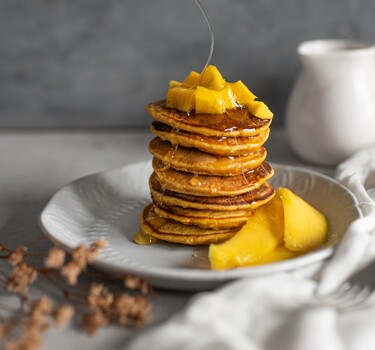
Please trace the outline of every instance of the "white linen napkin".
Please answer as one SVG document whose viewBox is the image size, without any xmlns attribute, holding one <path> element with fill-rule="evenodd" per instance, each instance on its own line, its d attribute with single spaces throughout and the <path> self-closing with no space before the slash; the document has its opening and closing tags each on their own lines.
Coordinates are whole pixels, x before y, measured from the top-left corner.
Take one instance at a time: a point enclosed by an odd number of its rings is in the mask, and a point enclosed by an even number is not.
<svg viewBox="0 0 375 350">
<path fill-rule="evenodd" d="M 316 293 L 324 294 L 334 290 L 354 272 L 375 258 L 375 147 L 357 153 L 338 167 L 336 178 L 353 192 L 358 200 L 364 216 L 351 224 L 333 257 L 326 262 L 293 271 L 256 278 L 243 279 L 229 284 L 215 291 L 197 294 L 185 309 L 163 324 L 146 331 L 133 341 L 128 349 L 133 350 L 155 349 L 170 350 L 329 350 L 367 350 L 375 347 L 375 304 L 365 308 L 340 310 L 330 307 L 304 307 L 301 302 L 310 298 Z"/>
</svg>

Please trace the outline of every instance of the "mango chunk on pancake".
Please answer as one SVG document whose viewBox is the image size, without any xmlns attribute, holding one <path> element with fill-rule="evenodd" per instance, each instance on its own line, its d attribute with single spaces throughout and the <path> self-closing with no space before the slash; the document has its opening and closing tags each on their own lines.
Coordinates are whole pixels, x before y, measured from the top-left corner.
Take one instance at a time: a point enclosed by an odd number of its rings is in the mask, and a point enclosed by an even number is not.
<svg viewBox="0 0 375 350">
<path fill-rule="evenodd" d="M 260 147 L 256 152 L 241 156 L 218 156 L 192 148 L 188 148 L 181 146 L 173 146 L 169 141 L 163 141 L 159 138 L 154 138 L 149 145 L 149 152 L 164 163 L 164 164 L 169 165 L 175 169 L 182 171 L 206 175 L 231 176 L 238 175 L 258 167 L 263 163 L 267 154 L 265 147 Z"/>
<path fill-rule="evenodd" d="M 211 175 L 202 175 L 178 171 L 170 167 L 166 166 L 158 159 L 154 157 L 152 164 L 155 172 L 162 187 L 166 189 L 180 193 L 204 196 L 232 196 L 245 193 L 259 187 L 273 176 L 274 172 L 272 167 L 266 162 L 262 163 L 260 166 L 241 175 L 224 177 Z"/>
<path fill-rule="evenodd" d="M 256 135 L 269 128 L 273 119 L 260 119 L 251 114 L 247 108 L 242 108 L 227 110 L 223 113 L 219 114 L 198 114 L 193 110 L 188 113 L 172 108 L 166 107 L 165 100 L 161 100 L 147 105 L 147 111 L 155 120 L 169 125 L 173 128 L 207 136 L 226 137 L 247 137 Z"/>
<path fill-rule="evenodd" d="M 225 229 L 221 230 L 207 229 L 192 225 L 184 225 L 173 220 L 161 218 L 155 214 L 154 207 L 151 203 L 149 206 L 145 207 L 141 215 L 141 230 L 147 234 L 158 239 L 170 242 L 191 245 L 205 245 L 222 242 L 233 236 L 238 230 L 236 229 Z"/>
<path fill-rule="evenodd" d="M 237 196 L 197 196 L 179 193 L 163 189 L 159 182 L 155 173 L 153 173 L 150 178 L 149 182 L 151 195 L 153 201 L 157 206 L 166 205 L 174 205 L 186 208 L 192 208 L 202 210 L 234 211 L 241 210 L 253 210 L 266 203 L 272 199 L 275 194 L 273 187 L 268 183 L 266 182 L 258 188 Z"/>
<path fill-rule="evenodd" d="M 269 136 L 270 130 L 266 129 L 256 135 L 248 137 L 210 137 L 180 130 L 173 129 L 169 126 L 165 124 L 157 122 L 153 122 L 150 128 L 151 132 L 160 138 L 160 139 L 169 141 L 173 145 L 180 145 L 189 148 L 193 147 L 208 153 L 221 156 L 235 156 L 253 153 L 257 151 L 267 140 Z"/>
<path fill-rule="evenodd" d="M 234 83 L 227 83 L 215 65 L 207 65 L 201 73 L 193 71 L 188 75 L 182 83 L 172 80 L 166 95 L 166 106 L 172 108 L 188 113 L 194 110 L 199 114 L 221 114 L 226 111 L 246 108 L 250 113 L 259 118 L 264 119 L 273 119 L 273 114 L 265 103 L 258 100 L 256 95 L 248 89 L 248 87 L 240 80 Z"/>
</svg>

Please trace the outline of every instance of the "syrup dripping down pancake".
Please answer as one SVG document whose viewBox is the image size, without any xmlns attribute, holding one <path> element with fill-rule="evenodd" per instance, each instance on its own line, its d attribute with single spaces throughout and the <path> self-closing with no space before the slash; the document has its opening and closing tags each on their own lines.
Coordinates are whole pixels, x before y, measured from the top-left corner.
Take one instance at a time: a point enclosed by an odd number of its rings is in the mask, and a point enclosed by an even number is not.
<svg viewBox="0 0 375 350">
<path fill-rule="evenodd" d="M 238 230 L 236 229 L 217 230 L 211 229 L 206 229 L 193 225 L 185 225 L 173 220 L 163 218 L 157 215 L 154 210 L 154 207 L 151 203 L 149 206 L 145 207 L 141 215 L 141 230 L 145 233 L 155 238 L 170 242 L 191 245 L 205 245 L 213 243 L 218 243 L 226 240 L 233 236 Z"/>
<path fill-rule="evenodd" d="M 272 119 L 261 119 L 254 116 L 249 112 L 247 108 L 239 108 L 225 111 L 223 114 L 196 114 L 194 110 L 188 113 L 180 111 L 176 109 L 166 107 L 165 100 L 150 103 L 147 107 L 147 111 L 155 120 L 169 125 L 173 128 L 207 136 L 226 137 L 246 137 L 256 135 L 269 128 Z"/>
<path fill-rule="evenodd" d="M 154 209 L 156 214 L 161 217 L 179 222 L 185 225 L 195 225 L 203 228 L 220 229 L 241 228 L 252 215 L 253 217 L 253 211 L 248 211 L 246 212 L 242 210 L 229 212 L 221 211 L 216 212 L 211 210 L 201 210 L 186 208 L 175 206 L 164 206 L 159 207 L 155 205 Z M 231 216 L 227 214 L 231 212 Z"/>
<path fill-rule="evenodd" d="M 161 161 L 154 157 L 152 164 L 158 179 L 162 187 L 168 190 L 180 193 L 202 196 L 233 196 L 246 193 L 259 187 L 273 176 L 274 172 L 271 166 L 265 161 L 262 165 L 241 175 L 224 177 L 218 176 L 201 175 L 178 171 L 170 167 L 164 165 Z"/>
<path fill-rule="evenodd" d="M 153 173 L 150 178 L 149 182 L 152 199 L 156 206 L 170 205 L 174 205 L 185 208 L 190 208 L 202 210 L 229 211 L 246 210 L 254 210 L 258 207 L 266 203 L 273 198 L 275 192 L 272 186 L 266 182 L 258 188 L 240 195 L 232 196 L 197 196 L 179 193 L 163 189 L 159 182 L 155 173 Z"/>
<path fill-rule="evenodd" d="M 163 140 L 167 140 L 173 145 L 180 145 L 188 148 L 193 147 L 205 152 L 221 156 L 235 156 L 248 154 L 256 152 L 268 139 L 270 130 L 267 128 L 254 136 L 246 137 L 211 137 L 185 131 L 174 129 L 168 125 L 158 122 L 152 122 L 150 129 L 153 134 L 159 137 Z"/>
<path fill-rule="evenodd" d="M 192 172 L 197 174 L 210 175 L 227 176 L 240 175 L 248 171 L 258 167 L 263 163 L 266 157 L 267 153 L 264 147 L 259 148 L 256 152 L 247 155 L 239 156 L 216 156 L 199 150 L 194 148 L 186 148 L 182 146 L 173 146 L 169 141 L 163 141 L 159 138 L 154 138 L 149 145 L 149 152 L 164 163 L 165 165 L 169 165 L 175 169 L 187 172 Z"/>
</svg>

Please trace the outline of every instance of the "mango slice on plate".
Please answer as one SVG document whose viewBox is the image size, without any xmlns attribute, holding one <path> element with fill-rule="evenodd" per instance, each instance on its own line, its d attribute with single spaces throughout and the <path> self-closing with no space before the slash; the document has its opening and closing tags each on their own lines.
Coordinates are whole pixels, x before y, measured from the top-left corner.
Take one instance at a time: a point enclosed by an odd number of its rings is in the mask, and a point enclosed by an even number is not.
<svg viewBox="0 0 375 350">
<path fill-rule="evenodd" d="M 247 266 L 252 266 L 265 264 L 279 261 L 289 259 L 296 256 L 298 254 L 297 253 L 290 250 L 283 244 L 281 244 L 272 251 L 269 253 L 263 256 L 258 260 L 257 260 Z"/>
<path fill-rule="evenodd" d="M 256 265 L 287 259 L 320 247 L 326 242 L 328 235 L 328 222 L 325 216 L 287 188 L 279 188 L 276 192 L 275 197 L 266 204 L 258 208 L 254 214 L 236 235 L 225 242 L 220 244 L 211 244 L 209 248 L 209 258 L 212 269 L 217 270 Z"/>
<path fill-rule="evenodd" d="M 292 251 L 301 252 L 305 252 L 322 246 L 326 241 L 328 237 L 328 232 L 329 226 L 326 217 L 316 209 L 302 199 L 287 188 L 279 188 L 276 193 L 276 196 L 280 198 L 283 204 L 284 214 L 284 236 L 285 246 Z"/>
<path fill-rule="evenodd" d="M 211 264 L 211 268 L 215 270 L 221 270 L 243 266 L 247 266 L 257 261 L 262 257 L 271 252 L 283 242 L 283 218 L 282 203 L 280 199 L 276 198 L 262 206 L 255 212 L 254 216 L 250 218 L 237 234 L 225 242 L 220 244 L 211 244 L 209 248 L 209 259 Z"/>
</svg>

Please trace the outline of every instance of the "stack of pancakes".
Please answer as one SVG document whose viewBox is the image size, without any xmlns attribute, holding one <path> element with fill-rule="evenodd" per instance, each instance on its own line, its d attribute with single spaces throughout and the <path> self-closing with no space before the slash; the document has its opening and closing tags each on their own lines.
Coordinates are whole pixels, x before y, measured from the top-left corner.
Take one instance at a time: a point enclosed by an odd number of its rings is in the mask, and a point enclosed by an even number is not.
<svg viewBox="0 0 375 350">
<path fill-rule="evenodd" d="M 259 119 L 250 114 L 246 108 L 228 110 L 222 114 L 197 114 L 193 111 L 189 113 L 166 107 L 164 100 L 147 105 L 148 113 L 156 120 L 152 123 L 151 130 L 156 136 L 149 144 L 149 150 L 153 157 L 153 173 L 150 178 L 150 188 L 153 203 L 144 209 L 141 216 L 141 232 L 155 238 L 171 242 L 193 245 L 209 244 L 223 241 L 233 236 L 245 224 L 256 208 L 270 200 L 274 195 L 274 189 L 267 181 L 273 174 L 273 169 L 265 160 L 267 153 L 263 146 L 269 135 L 270 119 Z"/>
</svg>

